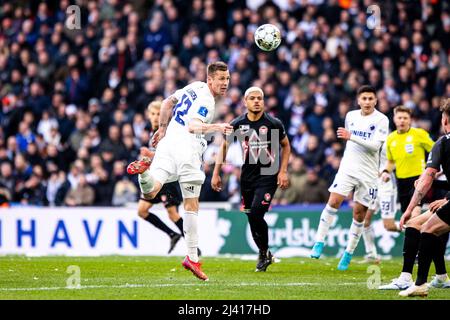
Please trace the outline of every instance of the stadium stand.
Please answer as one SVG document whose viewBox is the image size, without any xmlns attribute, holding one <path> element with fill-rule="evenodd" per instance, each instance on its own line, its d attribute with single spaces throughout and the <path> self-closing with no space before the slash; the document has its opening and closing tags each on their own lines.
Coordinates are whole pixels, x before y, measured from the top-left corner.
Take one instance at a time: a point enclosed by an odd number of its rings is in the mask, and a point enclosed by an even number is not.
<svg viewBox="0 0 450 320">
<path fill-rule="evenodd" d="M 194 80 L 204 80 L 206 64 L 219 59 L 228 62 L 231 73 L 231 87 L 222 105 L 216 112 L 219 119 L 228 121 L 243 112 L 242 91 L 252 85 L 263 87 L 268 111 L 283 121 L 293 147 L 292 165 L 298 190 L 285 195 L 277 194 L 276 203 L 286 204 L 305 201 L 301 189 L 331 184 L 344 148 L 335 133 L 338 126 L 342 126 L 346 112 L 354 108 L 355 90 L 364 83 L 377 88 L 380 110 L 391 118 L 393 108 L 400 103 L 413 109 L 414 125 L 426 129 L 435 141 L 440 134 L 439 103 L 442 97 L 450 97 L 450 9 L 447 1 L 383 1 L 380 28 L 371 29 L 367 22 L 370 15 L 366 9 L 373 1 L 278 0 L 274 1 L 144 0 L 50 1 L 0 1 L 0 205 L 11 203 L 51 206 L 72 205 L 120 206 L 131 200 L 137 200 L 139 188 L 124 187 L 132 177 L 126 175 L 124 166 L 136 158 L 140 147 L 149 143 L 148 123 L 143 112 L 150 101 L 159 99 Z M 226 168 L 225 187 L 220 195 L 211 190 L 209 181 L 217 143 L 212 143 L 205 155 L 205 171 L 208 175 L 200 201 L 238 201 L 239 160 L 231 160 Z M 283 31 L 283 42 L 275 52 L 261 52 L 253 43 L 253 32 L 261 23 L 274 23 Z M 65 26 L 68 5 L 77 5 L 80 9 L 81 28 L 72 30 Z M 318 176 L 307 179 L 307 172 Z"/>
</svg>

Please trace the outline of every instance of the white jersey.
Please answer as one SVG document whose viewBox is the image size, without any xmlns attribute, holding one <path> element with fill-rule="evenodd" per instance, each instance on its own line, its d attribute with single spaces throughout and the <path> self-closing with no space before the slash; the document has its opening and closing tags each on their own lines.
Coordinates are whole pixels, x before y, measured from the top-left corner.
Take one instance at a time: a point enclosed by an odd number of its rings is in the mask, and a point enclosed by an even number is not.
<svg viewBox="0 0 450 320">
<path fill-rule="evenodd" d="M 346 146 L 343 158 L 342 158 L 339 171 L 353 177 L 367 181 L 373 181 L 377 179 L 379 170 L 380 158 L 380 150 L 372 151 L 365 147 L 353 141 L 348 140 Z M 361 110 L 355 110 L 347 113 L 345 121 L 345 127 L 352 134 L 364 140 L 374 142 L 380 142 L 380 149 L 382 143 L 386 140 L 389 129 L 389 121 L 387 117 L 376 109 L 372 114 L 365 116 L 361 115 Z"/>
<path fill-rule="evenodd" d="M 387 145 L 386 141 L 384 142 L 383 143 L 380 151 L 379 166 L 379 170 L 380 174 L 386 167 L 387 161 Z"/>
<path fill-rule="evenodd" d="M 172 117 L 165 135 L 165 139 L 170 141 L 173 148 L 191 149 L 204 151 L 206 147 L 206 142 L 201 134 L 190 133 L 188 129 L 189 123 L 194 119 L 198 119 L 205 123 L 210 123 L 214 120 L 215 104 L 215 100 L 206 83 L 200 81 L 196 81 L 175 92 L 174 95 L 178 102 L 174 107 Z"/>
</svg>

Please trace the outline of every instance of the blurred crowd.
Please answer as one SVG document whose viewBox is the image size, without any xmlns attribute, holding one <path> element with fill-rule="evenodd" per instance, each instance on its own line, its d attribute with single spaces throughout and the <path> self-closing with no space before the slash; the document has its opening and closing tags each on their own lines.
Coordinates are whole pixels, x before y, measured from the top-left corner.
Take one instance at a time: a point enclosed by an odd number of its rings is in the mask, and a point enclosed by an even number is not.
<svg viewBox="0 0 450 320">
<path fill-rule="evenodd" d="M 391 118 L 393 107 L 402 104 L 413 109 L 413 125 L 425 128 L 435 140 L 441 134 L 439 104 L 442 97 L 450 97 L 450 9 L 447 1 L 384 1 L 380 6 L 380 20 L 366 10 L 374 1 L 277 0 L 273 1 L 154 0 L 5 1 L 0 1 L 0 203 L 10 202 L 33 205 L 68 206 L 92 205 L 99 206 L 119 206 L 138 198 L 137 178 L 126 175 L 126 165 L 137 158 L 140 146 L 148 146 L 150 125 L 145 113 L 148 102 L 163 98 L 192 81 L 206 79 L 206 64 L 221 59 L 229 64 L 231 79 L 228 95 L 218 105 L 216 116 L 222 121 L 228 121 L 245 111 L 241 98 L 246 88 L 255 84 L 264 89 L 267 111 L 282 120 L 292 145 L 290 164 L 291 189 L 276 194 L 275 203 L 281 204 L 326 202 L 328 195 L 327 189 L 338 169 L 344 146 L 336 137 L 336 127 L 343 126 L 346 113 L 355 108 L 355 92 L 360 85 L 369 84 L 377 88 L 380 110 Z M 224 201 L 239 202 L 239 168 L 242 162 L 240 147 L 231 148 L 224 170 L 226 187 L 222 193 L 212 192 L 209 182 L 216 152 L 221 140 L 219 135 L 206 149 L 204 166 L 207 177 L 200 201 Z M 253 31 L 262 23 L 276 24 L 282 32 L 283 40 L 279 49 L 269 53 L 258 50 L 253 41 Z M 66 10 L 71 5 L 77 5 L 80 11 Z M 80 29 L 71 26 L 78 18 Z"/>
</svg>

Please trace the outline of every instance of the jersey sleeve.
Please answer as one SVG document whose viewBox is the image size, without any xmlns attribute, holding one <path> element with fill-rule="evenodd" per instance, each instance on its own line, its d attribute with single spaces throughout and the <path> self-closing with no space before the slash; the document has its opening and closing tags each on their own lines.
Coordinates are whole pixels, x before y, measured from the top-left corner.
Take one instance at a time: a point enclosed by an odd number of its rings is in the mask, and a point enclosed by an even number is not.
<svg viewBox="0 0 450 320">
<path fill-rule="evenodd" d="M 283 124 L 280 119 L 275 119 L 275 129 L 278 129 L 280 133 L 279 136 L 279 141 L 283 140 L 286 136 L 286 132 Z"/>
<path fill-rule="evenodd" d="M 171 95 L 177 99 L 177 101 L 180 101 L 184 92 L 184 90 L 183 89 L 179 89 L 177 90 Z"/>
<path fill-rule="evenodd" d="M 234 131 L 238 130 L 238 125 L 239 127 L 238 122 L 239 122 L 238 118 L 233 119 L 230 123 L 230 124 L 233 128 Z"/>
<path fill-rule="evenodd" d="M 437 170 L 440 170 L 441 160 L 441 144 L 442 138 L 435 143 L 428 156 L 426 167 L 429 168 L 433 168 Z"/>
<path fill-rule="evenodd" d="M 378 141 L 383 142 L 387 140 L 389 129 L 389 121 L 387 117 L 383 117 L 379 122 L 375 132 L 374 141 Z"/>
<path fill-rule="evenodd" d="M 207 119 L 211 116 L 212 110 L 211 112 L 212 109 L 210 101 L 207 100 L 209 99 L 203 99 L 199 98 L 198 100 L 193 102 L 192 107 L 191 119 L 198 119 L 205 123 L 208 123 Z"/>
<path fill-rule="evenodd" d="M 351 113 L 347 113 L 345 117 L 344 123 L 345 125 L 345 129 L 348 130 L 349 130 L 349 124 L 348 126 L 349 120 L 349 114 Z"/>
<path fill-rule="evenodd" d="M 420 134 L 420 139 L 422 147 L 428 152 L 431 150 L 434 144 L 434 142 L 429 135 L 428 132 L 422 129 L 419 130 Z"/>
</svg>

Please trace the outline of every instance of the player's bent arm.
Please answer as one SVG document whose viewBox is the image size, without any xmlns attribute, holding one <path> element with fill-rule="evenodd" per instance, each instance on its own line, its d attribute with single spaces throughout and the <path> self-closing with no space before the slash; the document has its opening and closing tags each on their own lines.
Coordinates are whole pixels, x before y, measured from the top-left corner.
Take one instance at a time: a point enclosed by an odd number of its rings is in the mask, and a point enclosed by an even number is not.
<svg viewBox="0 0 450 320">
<path fill-rule="evenodd" d="M 289 140 L 286 135 L 281 141 L 281 159 L 280 172 L 287 172 L 288 164 L 291 151 L 290 142 L 289 144 Z"/>
<path fill-rule="evenodd" d="M 164 99 L 161 105 L 159 121 L 159 129 L 166 130 L 173 111 L 174 106 L 176 105 L 178 101 L 175 96 L 172 95 L 165 99 Z"/>
<path fill-rule="evenodd" d="M 207 124 L 202 121 L 199 119 L 192 119 L 189 123 L 188 127 L 188 131 L 191 133 L 195 133 L 202 134 L 210 132 L 214 132 L 218 130 L 214 130 L 216 124 Z"/>
<path fill-rule="evenodd" d="M 425 196 L 429 190 L 432 184 L 437 171 L 435 168 L 427 167 L 420 177 L 419 179 L 412 198 L 406 211 L 407 212 L 412 212 L 412 211 L 421 201 Z"/>
<path fill-rule="evenodd" d="M 228 133 L 234 128 L 229 125 L 230 124 L 223 123 L 219 123 L 209 124 L 205 123 L 199 119 L 194 118 L 189 122 L 188 129 L 190 133 L 204 134 L 209 133 L 215 132 Z"/>
<path fill-rule="evenodd" d="M 378 151 L 381 147 L 383 143 L 382 141 L 367 141 L 359 137 L 352 134 L 351 133 L 350 139 L 348 139 L 364 147 L 370 151 L 374 152 Z"/>
<path fill-rule="evenodd" d="M 222 144 L 216 157 L 215 165 L 214 168 L 213 175 L 219 175 L 220 177 L 220 174 L 222 166 L 225 162 L 227 152 L 229 143 L 225 140 Z"/>
</svg>

